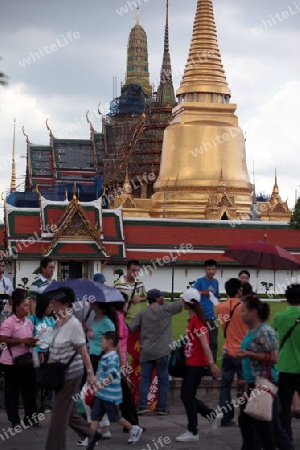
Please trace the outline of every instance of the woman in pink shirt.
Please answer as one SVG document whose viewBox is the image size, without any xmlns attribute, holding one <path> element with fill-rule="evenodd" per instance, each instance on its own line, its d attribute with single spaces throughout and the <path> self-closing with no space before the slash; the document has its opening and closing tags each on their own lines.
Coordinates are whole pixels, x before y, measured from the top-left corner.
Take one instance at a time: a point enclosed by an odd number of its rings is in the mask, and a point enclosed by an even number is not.
<svg viewBox="0 0 300 450">
<path fill-rule="evenodd" d="M 31 351 L 31 348 L 36 345 L 37 340 L 33 336 L 33 324 L 27 317 L 29 309 L 29 302 L 26 290 L 17 288 L 12 294 L 12 310 L 13 314 L 2 323 L 0 330 L 0 337 L 1 347 L 3 350 L 0 359 L 4 374 L 4 379 L 5 387 L 4 391 L 5 407 L 8 419 L 11 423 L 13 428 L 21 424 L 18 408 L 20 392 L 22 397 L 24 405 L 24 420 L 23 425 L 28 426 L 38 426 L 36 407 L 36 395 L 35 370 L 32 363 L 22 366 L 16 365 L 12 359 Z"/>
</svg>

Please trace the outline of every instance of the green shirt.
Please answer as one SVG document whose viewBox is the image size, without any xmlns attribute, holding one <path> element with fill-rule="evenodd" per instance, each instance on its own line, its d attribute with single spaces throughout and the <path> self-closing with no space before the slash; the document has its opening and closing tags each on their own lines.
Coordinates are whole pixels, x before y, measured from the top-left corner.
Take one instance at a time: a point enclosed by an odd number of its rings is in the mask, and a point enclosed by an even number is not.
<svg viewBox="0 0 300 450">
<path fill-rule="evenodd" d="M 147 293 L 143 282 L 138 279 L 134 282 L 132 284 L 125 281 L 124 275 L 114 282 L 114 287 L 128 296 L 128 301 L 130 304 L 126 317 L 126 323 L 129 323 L 136 317 L 140 310 L 140 303 L 131 303 L 130 301 L 133 291 L 134 291 L 133 297 L 146 297 Z"/>
<path fill-rule="evenodd" d="M 282 349 L 279 353 L 279 361 L 276 367 L 279 372 L 293 373 L 300 374 L 300 324 L 298 324 L 293 331 L 290 337 L 286 341 Z M 278 312 L 274 317 L 274 326 L 278 332 L 279 338 L 280 343 L 290 328 L 294 325 L 296 320 L 300 317 L 300 306 L 290 306 L 284 311 Z"/>
<path fill-rule="evenodd" d="M 36 300 L 38 295 L 43 293 L 46 288 L 54 281 L 57 281 L 53 279 L 49 280 L 40 275 L 39 277 L 34 280 L 30 287 L 29 296 L 29 298 Z"/>
</svg>

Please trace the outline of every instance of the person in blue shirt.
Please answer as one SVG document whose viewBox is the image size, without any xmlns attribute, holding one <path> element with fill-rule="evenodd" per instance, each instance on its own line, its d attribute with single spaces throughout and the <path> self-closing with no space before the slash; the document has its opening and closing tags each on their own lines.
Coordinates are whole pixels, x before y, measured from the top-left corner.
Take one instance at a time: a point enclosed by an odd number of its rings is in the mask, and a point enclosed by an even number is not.
<svg viewBox="0 0 300 450">
<path fill-rule="evenodd" d="M 204 311 L 207 320 L 207 324 L 209 329 L 209 342 L 214 361 L 215 362 L 217 361 L 218 343 L 218 327 L 215 321 L 215 314 L 214 307 L 218 303 L 219 291 L 219 285 L 218 281 L 214 277 L 216 273 L 217 269 L 217 262 L 212 259 L 204 261 L 205 276 L 197 279 L 193 287 L 198 290 L 201 295 L 200 303 Z"/>
<path fill-rule="evenodd" d="M 113 331 L 108 331 L 102 335 L 102 350 L 105 352 L 99 363 L 99 370 L 97 376 L 97 381 L 96 385 L 90 385 L 94 393 L 96 391 L 92 409 L 91 418 L 92 419 L 91 426 L 93 430 L 97 431 L 99 422 L 106 413 L 110 421 L 118 423 L 129 430 L 129 435 L 128 444 L 135 444 L 140 438 L 144 429 L 137 425 L 133 425 L 122 417 L 119 410 L 119 406 L 122 402 L 122 394 L 120 368 L 120 362 L 119 357 L 116 351 L 119 343 L 119 338 L 117 332 Z M 96 443 L 97 437 L 95 434 L 95 439 L 89 443 L 87 450 L 93 450 Z"/>
</svg>

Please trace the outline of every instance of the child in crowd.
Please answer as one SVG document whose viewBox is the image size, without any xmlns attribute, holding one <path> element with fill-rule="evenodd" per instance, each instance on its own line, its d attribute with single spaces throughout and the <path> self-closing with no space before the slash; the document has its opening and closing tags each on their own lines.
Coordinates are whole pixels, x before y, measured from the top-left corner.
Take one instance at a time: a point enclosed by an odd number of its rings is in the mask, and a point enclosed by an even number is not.
<svg viewBox="0 0 300 450">
<path fill-rule="evenodd" d="M 138 442 L 143 431 L 143 429 L 137 425 L 133 425 L 126 420 L 120 415 L 119 406 L 122 402 L 122 395 L 119 357 L 116 350 L 119 343 L 119 337 L 115 331 L 108 331 L 102 335 L 102 350 L 105 352 L 99 363 L 99 368 L 97 386 L 99 389 L 96 393 L 91 415 L 91 427 L 94 431 L 98 429 L 98 424 L 106 412 L 110 422 L 117 422 L 122 426 L 129 430 L 129 435 L 128 444 L 134 444 Z M 93 440 L 88 445 L 87 450 L 93 450 L 97 441 Z"/>
</svg>

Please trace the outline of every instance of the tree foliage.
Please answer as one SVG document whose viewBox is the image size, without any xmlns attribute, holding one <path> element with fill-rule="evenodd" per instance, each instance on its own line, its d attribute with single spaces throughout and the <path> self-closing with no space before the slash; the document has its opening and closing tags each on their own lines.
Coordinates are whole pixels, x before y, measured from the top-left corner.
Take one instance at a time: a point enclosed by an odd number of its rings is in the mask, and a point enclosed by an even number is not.
<svg viewBox="0 0 300 450">
<path fill-rule="evenodd" d="M 0 85 L 6 85 L 7 83 L 7 78 L 3 72 L 0 72 Z M 0 62 L 2 58 L 0 56 Z"/>
<path fill-rule="evenodd" d="M 293 229 L 300 230 L 300 197 L 299 197 L 297 202 L 295 205 L 290 221 L 290 228 Z"/>
</svg>

